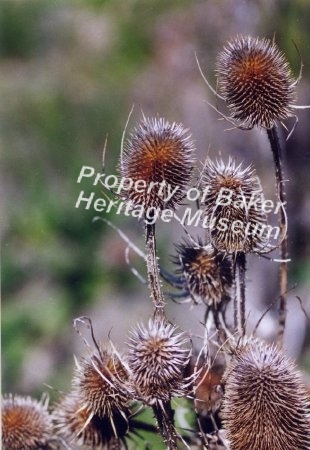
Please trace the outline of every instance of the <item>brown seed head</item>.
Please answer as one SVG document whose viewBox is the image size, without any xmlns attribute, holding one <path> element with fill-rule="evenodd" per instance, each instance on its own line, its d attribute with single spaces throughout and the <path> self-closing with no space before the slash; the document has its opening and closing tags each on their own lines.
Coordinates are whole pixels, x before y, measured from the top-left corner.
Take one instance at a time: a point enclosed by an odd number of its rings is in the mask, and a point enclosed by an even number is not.
<svg viewBox="0 0 310 450">
<path fill-rule="evenodd" d="M 73 442 L 80 446 L 86 446 L 90 448 L 104 448 L 106 445 L 123 438 L 127 431 L 128 427 L 126 416 L 119 413 L 114 414 L 112 417 L 100 417 L 97 415 L 91 415 L 85 406 L 80 406 L 84 403 L 77 391 L 73 392 L 63 397 L 59 404 L 56 407 L 53 413 L 53 417 L 60 436 L 68 442 Z"/>
<path fill-rule="evenodd" d="M 294 80 L 286 58 L 273 41 L 266 39 L 253 38 L 249 36 L 239 36 L 228 42 L 218 57 L 216 69 L 220 91 L 225 100 L 233 118 L 238 120 L 242 126 L 249 128 L 259 126 L 270 129 L 277 120 L 282 120 L 292 116 L 292 106 L 295 102 Z"/>
<path fill-rule="evenodd" d="M 38 401 L 29 397 L 25 397 L 9 394 L 8 396 L 4 396 L 2 402 L 2 444 L 5 449 L 10 450 L 35 450 L 48 447 L 48 441 L 53 437 L 52 426 L 52 421 L 47 409 L 47 399 L 43 399 Z"/>
<path fill-rule="evenodd" d="M 195 247 L 188 241 L 177 246 L 178 255 L 174 260 L 180 267 L 179 271 L 184 278 L 185 283 L 185 288 L 189 293 L 195 304 L 204 303 L 217 309 L 221 303 L 226 303 L 230 296 L 230 292 L 232 285 L 232 266 L 231 261 L 228 257 L 218 254 L 211 245 L 207 245 L 199 247 Z"/>
<path fill-rule="evenodd" d="M 152 208 L 158 208 L 162 210 L 168 208 L 175 208 L 184 197 L 186 187 L 190 179 L 194 161 L 193 155 L 194 147 L 190 134 L 181 124 L 171 123 L 162 118 L 144 118 L 131 134 L 124 147 L 124 152 L 120 164 L 120 173 L 123 178 L 130 178 L 133 182 L 132 187 L 123 193 L 125 199 L 132 202 L 134 206 L 143 206 L 145 210 Z M 170 192 L 178 186 L 177 190 L 170 200 L 166 201 L 168 192 L 168 185 L 170 185 Z M 134 183 L 143 180 L 139 186 Z M 160 193 L 161 182 L 163 187 Z"/>
<path fill-rule="evenodd" d="M 81 406 L 85 407 L 87 411 L 93 415 L 98 415 L 100 418 L 105 416 L 109 417 L 118 411 L 122 411 L 127 408 L 128 398 L 124 387 L 127 379 L 127 373 L 122 363 L 119 358 L 114 352 L 105 349 L 101 346 L 99 356 L 98 352 L 88 357 L 84 357 L 78 364 L 73 381 L 74 388 L 78 391 L 81 401 Z"/>
<path fill-rule="evenodd" d="M 227 164 L 222 161 L 214 163 L 210 160 L 206 163 L 202 177 L 202 187 L 204 190 L 208 187 L 208 193 L 203 206 L 205 213 L 208 218 L 210 229 L 210 237 L 212 244 L 218 251 L 230 254 L 238 252 L 246 252 L 256 251 L 267 246 L 268 242 L 268 236 L 265 232 L 266 217 L 262 207 L 262 203 L 264 198 L 260 181 L 252 167 L 242 168 L 241 164 L 237 166 L 233 160 L 230 158 Z"/>
<path fill-rule="evenodd" d="M 186 384 L 184 378 L 184 371 L 190 357 L 191 352 L 189 340 L 183 332 L 178 332 L 177 327 L 163 320 L 158 321 L 154 320 L 149 320 L 147 327 L 143 325 L 139 325 L 132 331 L 129 343 L 129 350 L 128 361 L 131 371 L 131 381 L 135 390 L 140 398 L 148 404 L 152 404 L 161 400 L 166 401 L 170 400 L 172 396 L 181 396 L 186 394 Z"/>
<path fill-rule="evenodd" d="M 275 346 L 266 344 L 257 340 L 252 340 L 237 347 L 233 352 L 232 359 L 224 375 L 225 391 L 222 412 L 222 416 L 231 450 L 306 450 L 310 448 L 310 406 L 301 377 L 290 360 L 281 353 Z"/>
</svg>

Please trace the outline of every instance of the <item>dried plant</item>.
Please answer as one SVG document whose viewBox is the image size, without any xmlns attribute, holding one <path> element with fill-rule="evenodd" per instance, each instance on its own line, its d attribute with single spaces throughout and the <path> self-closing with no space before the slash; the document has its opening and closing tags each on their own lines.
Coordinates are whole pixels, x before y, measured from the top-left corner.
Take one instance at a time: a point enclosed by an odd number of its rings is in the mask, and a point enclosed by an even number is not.
<svg viewBox="0 0 310 450">
<path fill-rule="evenodd" d="M 280 292 L 278 342 L 282 346 L 287 311 L 286 306 L 288 268 L 288 245 L 286 215 L 284 207 L 286 203 L 285 182 L 283 171 L 282 154 L 276 123 L 280 122 L 285 127 L 283 120 L 295 116 L 295 123 L 287 138 L 291 136 L 298 121 L 295 110 L 310 108 L 309 104 L 305 106 L 296 105 L 296 87 L 301 78 L 302 66 L 298 78 L 294 79 L 288 63 L 283 53 L 279 50 L 274 41 L 267 39 L 254 38 L 240 35 L 228 42 L 218 57 L 216 68 L 216 73 L 221 94 L 215 91 L 204 76 L 197 60 L 200 71 L 207 84 L 214 94 L 226 103 L 230 113 L 230 117 L 220 114 L 237 128 L 248 130 L 256 126 L 266 129 L 273 156 L 278 198 L 283 206 L 279 212 L 279 221 L 282 237 L 280 248 Z"/>
<path fill-rule="evenodd" d="M 188 240 L 186 240 L 180 244 L 176 245 L 177 253 L 172 259 L 177 268 L 176 275 L 172 275 L 161 269 L 161 273 L 164 279 L 172 286 L 182 291 L 179 293 L 169 293 L 173 299 L 191 299 L 194 305 L 204 303 L 206 307 L 204 322 L 206 325 L 210 311 L 213 317 L 215 326 L 222 335 L 223 340 L 226 340 L 225 312 L 232 295 L 233 281 L 232 261 L 230 257 L 217 252 L 212 245 L 208 244 L 204 245 L 200 241 L 196 245 Z"/>
<path fill-rule="evenodd" d="M 126 410 L 128 402 L 128 396 L 123 388 L 125 382 L 128 376 L 124 366 L 118 356 L 112 351 L 103 347 L 105 346 L 100 346 L 96 352 L 87 357 L 82 358 L 76 365 L 75 375 L 73 379 L 73 386 L 78 391 L 82 406 L 89 412 L 90 416 L 94 415 L 113 417 L 114 412 L 121 412 Z"/>
<path fill-rule="evenodd" d="M 262 450 L 289 450 L 293 448 L 297 450 L 305 450 L 310 448 L 310 413 L 308 396 L 300 375 L 293 364 L 276 346 L 266 344 L 261 341 L 251 339 L 237 344 L 232 350 L 232 358 L 224 375 L 225 391 L 223 405 L 221 412 L 231 450 L 245 450 L 249 449 Z"/>
<path fill-rule="evenodd" d="M 129 341 L 129 347 L 128 362 L 131 372 L 131 381 L 133 386 L 137 393 L 137 397 L 142 399 L 148 404 L 152 404 L 169 400 L 174 396 L 184 396 L 189 392 L 188 380 L 185 381 L 184 372 L 189 360 L 191 353 L 191 346 L 190 341 L 186 334 L 177 330 L 177 327 L 163 320 L 159 321 L 150 319 L 147 326 L 140 325 L 132 330 Z"/>
<path fill-rule="evenodd" d="M 48 410 L 48 397 L 44 396 L 38 401 L 28 396 L 10 395 L 3 396 L 2 403 L 2 443 L 4 448 L 8 450 L 36 450 L 40 448 L 48 450 L 49 444 L 53 439 L 53 433 L 52 420 Z"/>
<path fill-rule="evenodd" d="M 240 36 L 230 42 L 218 57 L 217 70 L 220 88 L 231 113 L 232 119 L 241 120 L 241 128 L 252 128 L 256 125 L 267 129 L 267 133 L 274 159 L 278 195 L 281 202 L 284 206 L 286 200 L 284 178 L 281 157 L 281 149 L 275 122 L 284 120 L 293 115 L 296 97 L 295 88 L 298 80 L 294 80 L 288 63 L 283 53 L 277 47 L 275 43 L 267 39 L 262 39 Z M 285 234 L 281 243 L 281 249 L 280 256 L 282 260 L 280 267 L 280 282 L 279 343 L 282 344 L 286 315 L 287 274 L 288 270 L 287 262 L 288 254 L 286 228 L 286 219 L 283 207 L 280 211 L 279 222 L 283 233 Z"/>
<path fill-rule="evenodd" d="M 129 138 L 125 143 L 120 162 L 120 175 L 124 178 L 130 178 L 134 183 L 140 182 L 138 189 L 132 188 L 127 190 L 122 193 L 124 199 L 136 206 L 143 206 L 145 210 L 152 208 L 163 210 L 169 208 L 174 209 L 185 196 L 187 186 L 190 181 L 194 163 L 193 153 L 194 147 L 190 133 L 182 124 L 170 123 L 165 118 L 144 118 L 131 133 Z M 170 193 L 176 189 L 175 195 L 168 199 Z M 152 188 L 153 184 L 158 188 Z"/>
<path fill-rule="evenodd" d="M 207 160 L 202 173 L 202 190 L 208 188 L 208 194 L 202 206 L 206 215 L 209 219 L 209 226 L 208 230 L 210 240 L 213 246 L 220 252 L 231 254 L 255 252 L 259 252 L 268 246 L 268 240 L 264 232 L 266 221 L 266 216 L 263 210 L 262 205 L 264 198 L 260 181 L 253 167 L 247 167 L 243 168 L 241 164 L 237 165 L 234 160 L 230 159 L 227 164 L 221 160 L 214 163 L 210 160 Z"/>
<path fill-rule="evenodd" d="M 265 232 L 267 219 L 262 207 L 264 198 L 260 181 L 252 167 L 242 168 L 242 164 L 238 165 L 230 158 L 227 164 L 222 161 L 214 163 L 210 160 L 206 160 L 201 177 L 201 186 L 202 190 L 208 189 L 208 193 L 202 206 L 209 220 L 208 237 L 216 250 L 225 254 L 234 254 L 236 265 L 233 272 L 239 271 L 237 281 L 238 293 L 235 304 L 235 326 L 241 334 L 245 335 L 245 289 L 246 253 L 253 252 L 260 252 L 269 247 L 269 239 Z"/>
<path fill-rule="evenodd" d="M 178 272 L 180 276 L 179 282 L 184 290 L 184 295 L 190 296 L 195 304 L 205 303 L 211 309 L 215 311 L 221 309 L 230 298 L 232 282 L 232 268 L 231 259 L 217 252 L 210 244 L 206 245 L 196 246 L 186 240 L 185 242 L 176 246 L 177 250 L 177 254 L 174 258 L 174 262 L 179 267 Z"/>
<path fill-rule="evenodd" d="M 177 440 L 179 436 L 175 429 L 173 414 L 170 404 L 171 397 L 183 397 L 189 394 L 193 379 L 185 377 L 185 370 L 191 354 L 191 343 L 185 333 L 179 331 L 176 326 L 169 323 L 164 319 L 158 320 L 155 316 L 155 320 L 150 319 L 147 326 L 139 325 L 132 330 L 129 340 L 128 364 L 131 371 L 130 382 L 135 392 L 135 397 L 152 406 L 159 430 L 163 437 L 168 449 L 177 449 Z"/>
<path fill-rule="evenodd" d="M 120 173 L 123 178 L 129 178 L 136 182 L 145 183 L 141 193 L 139 188 L 130 189 L 124 194 L 124 198 L 134 206 L 142 206 L 144 210 L 145 223 L 146 239 L 148 280 L 151 293 L 155 308 L 155 313 L 163 317 L 164 300 L 161 291 L 156 253 L 155 224 L 158 212 L 168 208 L 175 209 L 185 195 L 185 189 L 190 179 L 194 161 L 193 154 L 194 147 L 189 133 L 181 124 L 171 123 L 162 118 L 154 118 L 150 119 L 144 118 L 140 124 L 132 133 L 125 146 L 120 162 Z M 156 184 L 161 186 L 159 190 L 152 189 Z M 173 192 L 176 190 L 169 200 L 168 194 Z"/>
<path fill-rule="evenodd" d="M 55 428 L 57 432 L 65 441 L 89 448 L 107 448 L 110 450 L 113 448 L 121 448 L 121 443 L 130 430 L 129 421 L 129 408 L 122 411 L 116 410 L 109 415 L 90 414 L 87 408 L 83 404 L 83 398 L 80 397 L 78 391 L 74 391 L 66 394 L 56 406 L 53 412 L 53 417 L 55 424 Z"/>
<path fill-rule="evenodd" d="M 93 346 L 83 338 L 89 350 L 86 356 L 77 359 L 70 392 L 62 395 L 49 412 L 47 399 L 38 400 L 12 395 L 4 396 L 2 411 L 3 445 L 6 450 L 47 450 L 61 447 L 69 450 L 73 446 L 94 449 L 118 450 L 132 448 L 128 441 L 143 431 L 160 434 L 168 450 L 192 449 L 229 450 L 310 450 L 310 397 L 295 366 L 280 349 L 286 320 L 287 258 L 286 220 L 284 206 L 280 209 L 281 245 L 281 265 L 280 308 L 278 334 L 279 347 L 246 336 L 246 255 L 250 253 L 264 254 L 277 246 L 270 246 L 262 187 L 253 165 L 244 167 L 229 157 L 227 162 L 206 160 L 195 188 L 203 197 L 198 211 L 208 222 L 207 233 L 196 241 L 185 230 L 190 239 L 176 245 L 177 255 L 173 258 L 177 269 L 173 276 L 161 268 L 162 277 L 180 291 L 170 297 L 188 297 L 192 305 L 205 304 L 203 344 L 193 351 L 191 335 L 182 331 L 168 319 L 165 308 L 166 303 L 159 274 L 155 227 L 156 220 L 165 209 L 173 213 L 186 197 L 195 164 L 194 147 L 190 132 L 180 124 L 170 123 L 164 118 L 143 118 L 126 140 L 124 131 L 119 167 L 121 180 L 129 180 L 118 193 L 126 205 L 145 221 L 146 255 L 126 238 L 126 243 L 146 260 L 148 285 L 152 301 L 149 323 L 134 325 L 128 339 L 126 353 L 120 354 L 110 340 L 108 344 L 98 344 L 94 336 L 91 320 L 85 317 L 75 319 L 74 325 L 79 334 L 77 323 L 86 324 L 91 332 Z M 293 116 L 297 108 L 295 88 L 300 78 L 294 80 L 287 61 L 272 40 L 237 36 L 219 54 L 216 65 L 219 93 L 211 88 L 226 104 L 231 116 L 225 117 L 238 128 L 249 129 L 257 126 L 266 129 L 274 156 L 278 197 L 283 204 L 285 197 L 280 147 L 276 129 L 277 124 Z M 177 425 L 173 401 L 176 396 L 191 402 L 193 426 Z M 137 412 L 152 408 L 157 426 L 136 418 Z M 229 301 L 234 294 L 234 325 L 227 318 Z M 125 234 L 113 226 L 123 238 Z"/>
<path fill-rule="evenodd" d="M 296 100 L 295 87 L 296 83 L 291 72 L 289 64 L 284 55 L 272 40 L 255 38 L 240 35 L 229 41 L 217 58 L 216 71 L 220 93 L 228 106 L 232 119 L 237 120 L 240 127 L 249 128 L 259 126 L 270 129 L 278 122 L 294 115 L 294 108 Z"/>
</svg>

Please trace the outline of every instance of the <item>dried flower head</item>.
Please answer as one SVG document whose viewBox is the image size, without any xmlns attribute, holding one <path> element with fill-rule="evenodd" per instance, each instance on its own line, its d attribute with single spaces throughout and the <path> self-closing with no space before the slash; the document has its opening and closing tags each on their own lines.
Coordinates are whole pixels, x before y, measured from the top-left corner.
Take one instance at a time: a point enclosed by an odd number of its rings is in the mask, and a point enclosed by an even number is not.
<svg viewBox="0 0 310 450">
<path fill-rule="evenodd" d="M 139 398 L 149 404 L 154 404 L 158 401 L 166 401 L 170 400 L 172 396 L 180 396 L 185 395 L 187 386 L 184 377 L 184 371 L 191 355 L 190 342 L 185 333 L 177 331 L 177 327 L 164 320 L 152 320 L 150 319 L 147 326 L 139 325 L 132 331 L 129 343 L 129 348 L 128 363 L 131 370 L 131 381 L 136 392 Z"/>
<path fill-rule="evenodd" d="M 266 216 L 263 210 L 263 202 L 264 198 L 260 181 L 254 170 L 251 166 L 244 168 L 240 165 L 236 165 L 231 158 L 226 165 L 222 160 L 215 163 L 208 159 L 204 167 L 202 178 L 203 189 L 208 189 L 208 194 L 205 199 L 203 206 L 205 213 L 208 218 L 210 238 L 212 244 L 218 251 L 230 254 L 241 252 L 245 252 L 258 251 L 268 245 L 268 228 L 266 225 Z"/>
<path fill-rule="evenodd" d="M 130 178 L 133 182 L 131 188 L 122 193 L 126 200 L 131 201 L 134 206 L 143 206 L 145 210 L 152 208 L 158 208 L 162 210 L 166 208 L 175 208 L 185 196 L 185 190 L 190 179 L 194 161 L 193 155 L 194 147 L 190 134 L 181 124 L 171 123 L 162 118 L 144 118 L 131 134 L 125 145 L 120 164 L 120 173 L 123 178 Z M 171 198 L 167 195 L 175 191 Z"/>
<path fill-rule="evenodd" d="M 222 412 L 222 416 L 231 450 L 305 450 L 310 448 L 310 405 L 301 377 L 290 360 L 281 353 L 277 347 L 255 340 L 251 340 L 240 344 L 233 351 L 232 359 L 224 375 L 225 391 Z"/>
<path fill-rule="evenodd" d="M 124 437 L 128 429 L 127 414 L 114 413 L 112 417 L 94 415 L 90 416 L 87 407 L 83 406 L 83 401 L 79 396 L 78 392 L 74 391 L 63 397 L 59 404 L 54 408 L 53 417 L 60 436 L 68 442 L 73 442 L 80 446 L 86 446 L 90 448 L 104 448 L 107 444 L 111 445 L 112 443 L 117 442 Z"/>
<path fill-rule="evenodd" d="M 293 115 L 292 111 L 295 103 L 295 83 L 288 63 L 284 55 L 278 48 L 274 42 L 268 39 L 260 39 L 247 36 L 239 36 L 228 42 L 218 57 L 216 71 L 220 92 L 231 112 L 231 117 L 239 122 L 241 126 L 248 128 L 259 126 L 269 129 L 273 127 L 276 121 L 285 119 Z"/>
<path fill-rule="evenodd" d="M 174 260 L 180 267 L 179 272 L 183 278 L 185 290 L 191 297 L 196 304 L 203 303 L 213 308 L 218 309 L 228 301 L 230 297 L 230 291 L 233 283 L 232 270 L 232 266 L 230 258 L 220 255 L 211 245 L 199 246 L 196 247 L 188 241 L 177 246 L 177 251 L 178 255 Z"/>
<path fill-rule="evenodd" d="M 128 398 L 125 388 L 125 383 L 127 379 L 127 373 L 123 364 L 115 352 L 98 345 L 98 351 L 87 357 L 82 358 L 77 364 L 73 385 L 78 392 L 81 400 L 81 407 L 85 407 L 90 416 L 97 415 L 100 417 L 111 417 L 117 412 L 121 412 L 127 408 Z"/>
<path fill-rule="evenodd" d="M 2 444 L 5 449 L 10 450 L 36 450 L 42 448 L 48 448 L 49 440 L 53 438 L 52 421 L 48 411 L 48 398 L 43 396 L 40 402 L 30 397 L 25 397 L 10 394 L 3 397 L 2 404 Z"/>
</svg>

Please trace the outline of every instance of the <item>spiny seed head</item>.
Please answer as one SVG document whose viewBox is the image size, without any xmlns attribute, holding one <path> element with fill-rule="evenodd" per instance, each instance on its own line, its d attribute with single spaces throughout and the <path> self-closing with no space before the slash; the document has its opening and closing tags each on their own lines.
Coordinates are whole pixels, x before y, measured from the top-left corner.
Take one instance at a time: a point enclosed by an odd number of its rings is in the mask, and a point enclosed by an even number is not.
<svg viewBox="0 0 310 450">
<path fill-rule="evenodd" d="M 231 450 L 306 450 L 310 448 L 310 405 L 301 377 L 290 360 L 282 354 L 276 346 L 267 344 L 257 340 L 250 340 L 237 346 L 233 352 L 232 359 L 224 375 L 225 391 L 222 412 L 222 416 Z"/>
<path fill-rule="evenodd" d="M 187 241 L 177 246 L 178 255 L 174 260 L 180 267 L 179 271 L 184 278 L 185 289 L 189 292 L 195 304 L 204 303 L 217 309 L 221 303 L 226 303 L 230 296 L 230 292 L 232 285 L 232 268 L 231 259 L 220 254 L 209 244 L 204 246 L 196 247 Z"/>
<path fill-rule="evenodd" d="M 10 394 L 4 396 L 2 400 L 2 444 L 5 449 L 10 450 L 36 450 L 42 448 L 47 448 L 49 440 L 53 437 L 52 425 L 52 421 L 47 408 L 48 399 L 42 397 L 42 401 L 38 401 L 30 397 L 24 397 Z"/>
<path fill-rule="evenodd" d="M 269 129 L 277 122 L 292 116 L 292 107 L 295 102 L 294 80 L 288 63 L 284 55 L 278 48 L 274 42 L 268 39 L 260 39 L 247 36 L 239 36 L 229 41 L 217 58 L 216 72 L 220 91 L 230 109 L 232 118 L 238 120 L 242 126 L 250 128 L 260 126 Z"/>
<path fill-rule="evenodd" d="M 98 415 L 99 417 L 110 416 L 117 411 L 126 410 L 128 399 L 124 388 L 124 384 L 128 376 L 124 366 L 118 356 L 112 351 L 101 346 L 99 347 L 100 353 L 98 352 L 83 358 L 78 362 L 73 383 L 74 388 L 78 391 L 81 399 L 81 407 L 85 406 L 87 411 L 94 415 Z"/>
<path fill-rule="evenodd" d="M 144 118 L 131 134 L 125 145 L 120 164 L 120 177 L 129 178 L 133 181 L 132 187 L 123 193 L 124 198 L 129 201 L 135 206 L 143 206 L 145 210 L 152 208 L 158 208 L 162 210 L 168 208 L 174 209 L 185 196 L 185 190 L 190 179 L 194 161 L 193 155 L 194 147 L 190 134 L 181 124 L 171 123 L 162 118 Z M 169 187 L 171 193 L 173 189 L 178 188 L 172 198 L 166 201 Z M 143 179 L 139 186 L 135 183 Z"/>
<path fill-rule="evenodd" d="M 202 177 L 202 187 L 204 190 L 208 188 L 208 194 L 203 205 L 204 211 L 208 218 L 210 230 L 210 237 L 212 244 L 218 251 L 230 254 L 238 252 L 246 252 L 256 251 L 268 245 L 268 236 L 266 236 L 266 216 L 263 210 L 263 205 L 264 197 L 260 181 L 254 170 L 251 166 L 244 168 L 240 165 L 236 165 L 234 161 L 230 158 L 226 165 L 222 160 L 214 163 L 209 159 L 205 165 Z"/>
<path fill-rule="evenodd" d="M 107 444 L 111 445 L 114 441 L 118 441 L 124 437 L 127 431 L 128 427 L 126 416 L 119 413 L 114 414 L 112 417 L 101 417 L 95 414 L 90 416 L 89 412 L 85 406 L 81 406 L 83 402 L 78 393 L 73 391 L 63 397 L 58 405 L 54 408 L 53 416 L 59 435 L 68 442 L 73 442 L 80 446 L 86 446 L 90 448 L 104 448 Z"/>
<path fill-rule="evenodd" d="M 177 327 L 164 320 L 149 320 L 148 326 L 139 325 L 132 331 L 129 343 L 129 348 L 128 363 L 131 370 L 131 379 L 134 389 L 142 400 L 149 404 L 153 404 L 160 400 L 167 401 L 173 396 L 181 396 L 186 394 L 186 383 L 184 379 L 184 371 L 191 355 L 190 342 L 186 335 L 182 332 L 177 331 Z"/>
</svg>

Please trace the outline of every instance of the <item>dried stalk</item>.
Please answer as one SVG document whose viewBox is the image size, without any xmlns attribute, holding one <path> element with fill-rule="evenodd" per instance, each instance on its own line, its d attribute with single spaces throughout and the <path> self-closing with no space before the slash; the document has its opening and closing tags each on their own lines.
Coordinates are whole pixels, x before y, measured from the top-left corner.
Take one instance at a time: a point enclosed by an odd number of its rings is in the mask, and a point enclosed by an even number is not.
<svg viewBox="0 0 310 450">
<path fill-rule="evenodd" d="M 280 264 L 280 293 L 279 316 L 278 322 L 279 326 L 278 331 L 278 344 L 281 348 L 283 344 L 283 337 L 285 329 L 287 310 L 287 300 L 286 296 L 287 290 L 288 268 L 287 260 L 288 254 L 288 241 L 286 231 L 287 221 L 283 207 L 284 207 L 286 195 L 285 192 L 285 186 L 282 163 L 281 148 L 277 131 L 275 125 L 272 128 L 267 130 L 267 133 L 273 155 L 275 168 L 275 174 L 277 190 L 280 202 L 283 206 L 280 210 L 279 223 L 282 239 L 280 247 L 280 257 L 282 261 Z"/>
<path fill-rule="evenodd" d="M 156 418 L 159 431 L 162 436 L 165 443 L 167 447 L 167 450 L 178 450 L 177 441 L 177 436 L 174 424 L 174 412 L 171 407 L 170 402 L 165 402 L 162 404 L 157 404 L 153 406 L 153 411 Z"/>
<path fill-rule="evenodd" d="M 159 268 L 157 260 L 156 251 L 155 224 L 150 224 L 146 222 L 145 228 L 146 232 L 147 272 L 149 286 L 154 307 L 154 318 L 159 320 L 164 317 L 164 308 L 165 304 L 161 288 L 159 273 Z M 169 402 L 165 402 L 164 404 L 157 404 L 153 406 L 153 410 L 158 426 L 159 431 L 162 436 L 164 441 L 167 446 L 167 450 L 178 450 L 177 441 L 173 417 L 174 413 Z"/>
<path fill-rule="evenodd" d="M 245 324 L 246 320 L 245 313 L 245 303 L 246 299 L 245 298 L 246 282 L 245 278 L 246 270 L 246 256 L 244 252 L 239 252 L 237 258 L 236 263 L 237 263 L 239 291 L 239 319 L 240 321 L 239 326 L 239 330 L 242 336 L 246 335 L 245 334 Z"/>
<path fill-rule="evenodd" d="M 164 315 L 164 308 L 165 304 L 161 288 L 159 273 L 159 269 L 156 254 L 155 224 L 146 223 L 145 229 L 146 231 L 146 244 L 147 260 L 146 258 L 147 270 L 148 282 L 151 293 L 152 300 L 155 308 L 154 315 L 159 318 L 162 318 Z"/>
</svg>

